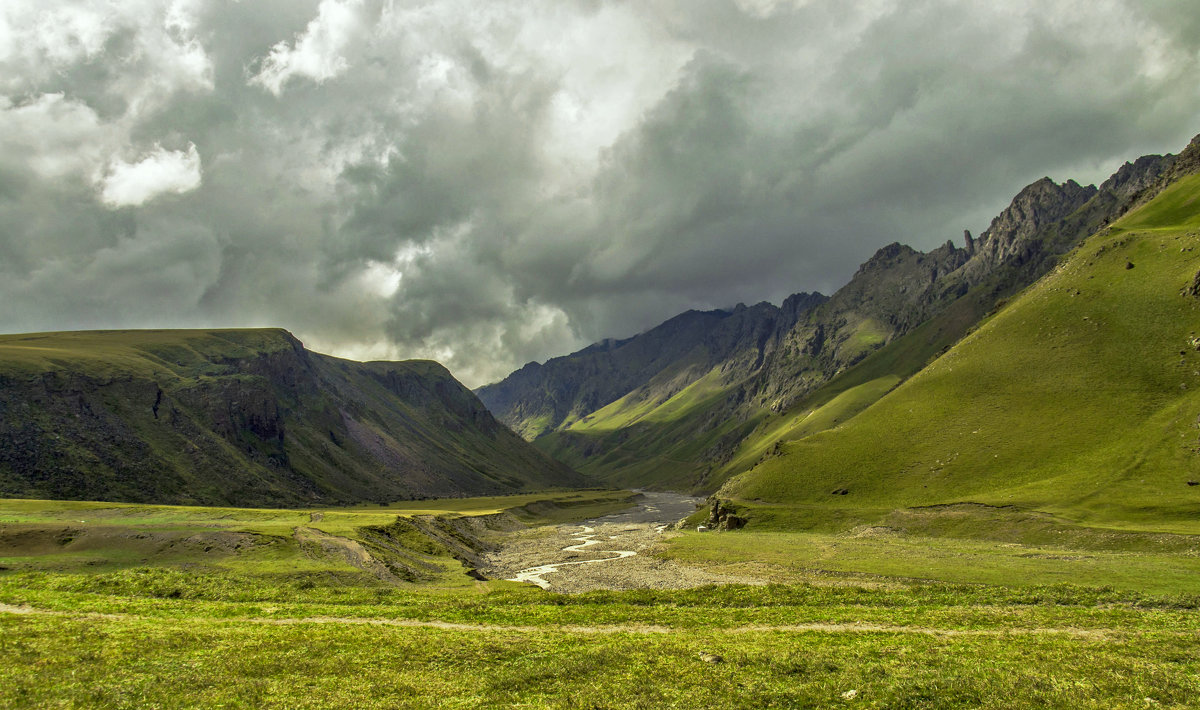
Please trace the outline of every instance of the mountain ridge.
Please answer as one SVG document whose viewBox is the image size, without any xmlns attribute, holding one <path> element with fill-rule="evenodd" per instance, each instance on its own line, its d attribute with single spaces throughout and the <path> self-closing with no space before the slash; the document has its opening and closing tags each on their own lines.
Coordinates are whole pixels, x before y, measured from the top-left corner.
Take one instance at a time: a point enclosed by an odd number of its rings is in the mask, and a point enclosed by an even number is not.
<svg viewBox="0 0 1200 710">
<path fill-rule="evenodd" d="M 755 334 L 725 348 L 726 358 L 706 369 L 673 361 L 630 387 L 627 380 L 594 398 L 563 401 L 573 391 L 601 391 L 587 380 L 594 375 L 581 366 L 577 356 L 595 350 L 598 344 L 554 360 L 554 379 L 538 366 L 527 366 L 503 381 L 476 390 L 483 402 L 502 420 L 546 451 L 584 472 L 621 485 L 654 485 L 709 491 L 734 472 L 728 466 L 745 452 L 747 442 L 777 416 L 793 416 L 808 403 L 819 406 L 842 391 L 828 386 L 865 363 L 891 359 L 877 374 L 903 380 L 968 332 L 980 319 L 1053 268 L 1059 258 L 1099 228 L 1156 194 L 1178 177 L 1180 167 L 1195 161 L 1196 139 L 1181 155 L 1145 156 L 1123 165 L 1099 187 L 1042 178 L 1023 188 L 976 240 L 965 231 L 961 248 L 950 241 L 925 253 L 896 242 L 882 247 L 861 265 L 849 282 L 830 297 L 797 293 L 805 305 L 793 318 L 763 318 Z M 675 421 L 664 411 L 688 387 L 703 389 L 704 405 L 689 409 L 690 422 Z M 570 409 L 572 417 L 547 416 L 542 396 L 556 381 L 579 381 L 557 391 L 559 411 Z M 627 349 L 656 331 L 614 342 Z M 673 343 L 676 350 L 686 350 L 687 343 Z"/>
<path fill-rule="evenodd" d="M 1141 195 L 1122 217 L 1089 237 L 1048 274 L 922 370 L 841 425 L 780 442 L 773 452 L 724 484 L 719 495 L 766 505 L 815 505 L 837 509 L 945 505 L 966 501 L 1050 512 L 1095 525 L 1112 519 L 1160 525 L 1193 520 L 1200 503 L 1200 448 L 1196 437 L 1200 367 L 1196 325 L 1200 304 L 1192 287 L 1200 278 L 1200 160 L 1190 170 L 1168 180 L 1165 189 Z M 1195 141 L 1181 158 L 1200 155 Z"/>
<path fill-rule="evenodd" d="M 585 485 L 585 478 L 532 449 L 501 424 L 442 365 L 429 361 L 359 363 L 308 351 L 293 335 L 280 329 L 92 331 L 0 335 L 0 496 L 208 504 L 266 505 L 321 504 L 504 493 L 532 488 Z"/>
</svg>

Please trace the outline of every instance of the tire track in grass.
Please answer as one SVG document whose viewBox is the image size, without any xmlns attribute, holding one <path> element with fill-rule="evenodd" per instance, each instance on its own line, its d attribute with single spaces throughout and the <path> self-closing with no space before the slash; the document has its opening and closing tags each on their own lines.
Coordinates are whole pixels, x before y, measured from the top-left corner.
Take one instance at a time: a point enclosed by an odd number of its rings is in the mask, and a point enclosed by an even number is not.
<svg viewBox="0 0 1200 710">
<path fill-rule="evenodd" d="M 611 634 L 696 634 L 696 628 L 641 624 L 585 625 L 546 625 L 542 626 L 475 624 L 427 620 L 357 617 L 204 617 L 187 619 L 130 614 L 95 613 L 40 609 L 29 606 L 0 603 L 0 614 L 45 616 L 122 621 L 233 624 L 245 623 L 271 625 L 331 624 L 406 627 L 468 632 Z M 872 623 L 808 623 L 784 625 L 752 625 L 727 628 L 704 628 L 705 633 L 736 635 L 760 633 L 890 634 L 959 637 L 1017 637 L 1058 635 L 1104 641 L 1117 640 L 1144 634 L 1146 629 L 1058 627 L 1017 627 L 984 629 L 976 628 L 964 629 L 893 625 Z M 1200 639 L 1200 630 L 1155 630 L 1154 634 Z"/>
</svg>

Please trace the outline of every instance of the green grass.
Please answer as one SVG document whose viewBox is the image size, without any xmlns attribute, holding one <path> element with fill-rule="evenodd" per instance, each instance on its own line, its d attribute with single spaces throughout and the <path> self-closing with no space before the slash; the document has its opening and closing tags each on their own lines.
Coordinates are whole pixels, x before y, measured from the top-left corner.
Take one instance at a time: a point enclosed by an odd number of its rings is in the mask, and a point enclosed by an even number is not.
<svg viewBox="0 0 1200 710">
<path fill-rule="evenodd" d="M 714 631 L 704 633 L 580 635 L 547 629 L 489 632 L 320 624 L 276 625 L 213 621 L 196 622 L 2 618 L 6 703 L 13 707 L 64 704 L 97 707 L 555 707 L 559 708 L 766 707 L 1102 707 L 1189 706 L 1200 686 L 1190 635 L 1158 631 L 1143 631 L 1131 645 L 1127 636 L 1084 638 L 1052 634 L 1012 640 L 1003 636 L 910 635 L 866 632 L 852 634 Z M 702 663 L 699 652 L 721 650 L 724 663 Z M 852 704 L 842 697 L 855 690 Z"/>
<path fill-rule="evenodd" d="M 746 470 L 768 457 L 776 455 L 782 450 L 783 442 L 800 439 L 836 426 L 849 420 L 859 412 L 872 404 L 896 386 L 902 380 L 899 375 L 891 374 L 845 389 L 818 406 L 785 416 L 770 418 L 742 442 L 736 455 L 723 469 L 728 472 L 738 472 Z"/>
<path fill-rule="evenodd" d="M 82 372 L 95 377 L 122 375 L 195 377 L 210 374 L 222 374 L 225 369 L 211 362 L 212 355 L 231 357 L 282 350 L 288 346 L 286 332 L 280 329 L 226 329 L 222 330 L 142 330 L 65 332 L 0 335 L 0 370 L 11 373 L 37 373 L 56 370 Z"/>
<path fill-rule="evenodd" d="M 1200 542 L 1189 539 L 1186 552 L 1136 550 L 1086 549 L 939 537 L 901 535 L 886 526 L 867 526 L 840 534 L 792 532 L 761 532 L 750 535 L 726 535 L 715 543 L 694 532 L 672 545 L 670 556 L 681 562 L 704 565 L 729 574 L 761 574 L 782 582 L 834 580 L 868 583 L 891 579 L 967 584 L 1031 587 L 1076 584 L 1104 586 L 1125 592 L 1200 595 Z"/>
<path fill-rule="evenodd" d="M 573 423 L 567 430 L 574 432 L 607 432 L 628 427 L 640 421 L 653 422 L 671 422 L 703 407 L 724 394 L 727 388 L 721 383 L 719 371 L 715 368 L 664 401 L 649 395 L 640 400 L 641 389 L 617 400 Z"/>
<path fill-rule="evenodd" d="M 885 342 L 891 331 L 882 324 L 872 318 L 867 318 L 857 323 L 838 349 L 838 355 L 840 359 L 849 362 L 853 362 L 865 355 L 876 350 Z"/>
<path fill-rule="evenodd" d="M 61 573 L 117 571 L 144 564 L 207 565 L 231 574 L 301 576 L 319 572 L 360 571 L 349 567 L 339 555 L 306 547 L 296 528 L 311 528 L 332 536 L 363 543 L 381 562 L 398 564 L 397 573 L 457 586 L 469 583 L 460 565 L 440 541 L 407 525 L 395 525 L 397 519 L 486 516 L 507 512 L 515 519 L 541 524 L 604 514 L 629 507 L 630 493 L 622 491 L 588 490 L 478 498 L 433 500 L 348 508 L 276 509 L 146 505 L 68 501 L 0 500 L 0 567 L 11 570 Z M 382 539 L 391 545 L 380 548 L 370 543 Z"/>
<path fill-rule="evenodd" d="M 1180 532 L 1197 532 L 1200 489 L 1186 484 L 1200 478 L 1195 412 L 1200 411 L 1200 355 L 1192 345 L 1200 303 L 1181 294 L 1200 268 L 1200 218 L 1196 214 L 1200 177 L 1187 178 L 1084 244 L 1061 265 L 941 357 L 843 426 L 783 445 L 781 452 L 729 484 L 728 492 L 739 499 L 846 506 L 908 506 L 968 501 L 1037 509 L 1096 524 L 1145 524 Z M 844 487 L 850 494 L 831 498 L 830 492 Z"/>
<path fill-rule="evenodd" d="M 1191 538 L 1079 528 L 1053 516 L 977 508 L 899 511 L 864 509 L 852 514 L 796 507 L 757 510 L 751 528 L 737 533 L 684 534 L 673 541 L 665 556 L 716 571 L 760 574 L 776 584 L 560 595 L 511 582 L 474 582 L 437 547 L 406 538 L 410 556 L 443 562 L 442 572 L 423 583 L 393 583 L 289 541 L 292 528 L 302 525 L 367 541 L 366 533 L 401 516 L 490 514 L 502 510 L 533 516 L 553 505 L 548 521 L 620 506 L 628 495 L 616 490 L 416 502 L 406 505 L 296 511 L 40 501 L 0 501 L 0 626 L 0 707 L 647 707 L 1094 707 L 1189 707 L 1200 688 L 1200 662 L 1192 651 L 1200 626 L 1200 577 Z M 208 550 L 163 547 L 170 540 L 201 532 L 254 534 L 258 544 Z M 73 531 L 74 540 L 44 539 L 17 555 L 20 532 Z M 890 526 L 890 536 L 863 535 L 858 523 L 869 519 Z M 92 540 L 92 558 L 55 555 Z M 770 530 L 805 520 L 804 532 Z M 705 653 L 724 657 L 715 665 L 701 659 Z"/>
<path fill-rule="evenodd" d="M 319 518 L 321 529 L 332 534 L 345 534 L 363 526 L 387 524 L 398 516 L 434 515 L 478 516 L 513 511 L 533 522 L 556 521 L 554 510 L 565 509 L 572 512 L 584 509 L 588 518 L 593 511 L 608 512 L 628 504 L 630 494 L 625 491 L 586 489 L 481 497 L 392 502 L 385 505 L 368 504 L 346 507 L 293 509 L 150 505 L 88 501 L 56 501 L 0 498 L 0 524 L 60 523 L 67 525 L 84 522 L 89 526 L 136 526 L 172 529 L 219 529 L 260 534 L 278 534 Z M 525 510 L 535 506 L 545 510 L 550 517 L 545 519 L 526 515 Z"/>
</svg>

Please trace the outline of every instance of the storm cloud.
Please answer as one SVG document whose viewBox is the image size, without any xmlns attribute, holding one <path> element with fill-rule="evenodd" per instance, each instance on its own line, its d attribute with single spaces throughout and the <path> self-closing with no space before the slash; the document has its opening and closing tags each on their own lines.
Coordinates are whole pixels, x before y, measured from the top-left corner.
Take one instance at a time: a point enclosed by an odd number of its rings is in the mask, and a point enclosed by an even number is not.
<svg viewBox="0 0 1200 710">
<path fill-rule="evenodd" d="M 835 291 L 876 248 L 896 240 L 926 249 L 985 226 L 1020 188 L 1039 177 L 1100 181 L 1127 159 L 1179 149 L 1200 129 L 1200 7 L 1168 0 L 953 2 L 946 0 L 609 0 L 318 0 L 131 0 L 127 2 L 8 0 L 0 9 L 0 332 L 139 327 L 282 326 L 316 349 L 355 358 L 436 358 L 472 387 L 498 378 L 527 361 L 563 354 L 602 337 L 626 337 L 683 310 L 780 299 L 794 291 Z"/>
</svg>

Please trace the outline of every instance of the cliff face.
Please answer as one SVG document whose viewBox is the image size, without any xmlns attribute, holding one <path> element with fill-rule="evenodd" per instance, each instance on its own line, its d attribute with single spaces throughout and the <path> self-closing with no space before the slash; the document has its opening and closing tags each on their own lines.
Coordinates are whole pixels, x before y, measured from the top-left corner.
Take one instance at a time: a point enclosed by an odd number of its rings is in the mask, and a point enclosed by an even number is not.
<svg viewBox="0 0 1200 710">
<path fill-rule="evenodd" d="M 1086 237 L 1158 192 L 1187 164 L 1200 161 L 1200 141 L 1177 156 L 1147 156 L 1125 165 L 1099 187 L 1041 179 L 1023 189 L 977 240 L 966 232 L 961 247 L 950 241 L 926 254 L 896 242 L 884 247 L 863 264 L 847 284 L 828 299 L 818 294 L 797 294 L 778 308 L 765 304 L 726 312 L 686 313 L 630 340 L 597 345 L 542 365 L 532 363 L 499 383 L 479 389 L 479 396 L 502 421 L 581 470 L 629 485 L 658 485 L 641 461 L 658 458 L 679 470 L 669 481 L 675 487 L 698 485 L 707 473 L 727 462 L 762 417 L 788 410 L 872 355 L 898 343 L 888 363 L 875 368 L 879 373 L 907 378 L 942 348 L 948 347 L 1004 299 L 1035 282 Z M 681 413 L 654 408 L 705 378 L 706 401 Z M 688 425 L 671 426 L 683 416 Z"/>
<path fill-rule="evenodd" d="M 237 330 L 229 331 L 129 331 L 0 336 L 0 496 L 267 506 L 503 493 L 522 489 L 583 484 L 584 478 L 533 449 L 502 425 L 441 366 L 431 362 L 356 363 L 309 352 L 285 330 Z"/>
</svg>

